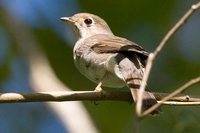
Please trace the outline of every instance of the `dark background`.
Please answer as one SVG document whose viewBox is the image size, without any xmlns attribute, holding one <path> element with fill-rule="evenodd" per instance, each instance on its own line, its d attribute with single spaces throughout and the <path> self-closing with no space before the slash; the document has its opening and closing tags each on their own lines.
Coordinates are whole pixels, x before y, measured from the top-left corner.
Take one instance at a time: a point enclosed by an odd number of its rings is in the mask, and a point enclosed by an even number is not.
<svg viewBox="0 0 200 133">
<path fill-rule="evenodd" d="M 61 0 L 57 1 L 53 0 L 14 0 L 10 1 L 6 0 L 0 0 L 0 90 L 3 92 L 32 92 L 31 88 L 28 81 L 29 71 L 25 58 L 20 53 L 20 51 L 7 30 L 7 25 L 5 19 L 5 10 L 9 12 L 12 16 L 25 24 L 36 38 L 40 47 L 48 58 L 54 71 L 59 79 L 73 90 L 93 90 L 96 85 L 89 81 L 76 70 L 73 63 L 72 49 L 76 39 L 74 34 L 70 27 L 61 22 L 59 18 L 63 16 L 70 16 L 79 12 L 87 12 L 95 14 L 106 20 L 115 35 L 125 37 L 139 44 L 149 51 L 153 51 L 167 32 L 190 7 L 197 1 L 193 0 L 142 0 L 120 0 L 116 1 L 106 0 L 98 0 L 94 1 L 88 0 L 81 1 L 75 0 Z M 159 92 L 171 92 L 192 78 L 197 77 L 200 73 L 200 11 L 197 11 L 181 29 L 172 37 L 156 60 L 148 84 L 152 91 Z M 61 133 L 65 132 L 67 127 L 64 127 L 59 119 L 54 112 L 42 103 L 30 103 L 26 104 L 0 104 L 0 132 L 5 133 L 20 133 L 24 132 L 29 133 L 50 133 L 57 132 Z M 141 132 L 157 132 L 168 133 L 199 132 L 200 128 L 200 108 L 197 106 L 162 106 L 163 113 L 156 117 L 147 117 L 142 121 Z M 95 106 L 92 102 L 83 102 L 99 132 L 108 133 L 128 133 L 132 131 L 134 127 L 134 107 L 128 103 L 120 102 L 111 102 L 105 101 L 103 102 L 98 102 L 99 106 Z M 184 92 L 187 94 L 200 95 L 199 84 Z"/>
</svg>

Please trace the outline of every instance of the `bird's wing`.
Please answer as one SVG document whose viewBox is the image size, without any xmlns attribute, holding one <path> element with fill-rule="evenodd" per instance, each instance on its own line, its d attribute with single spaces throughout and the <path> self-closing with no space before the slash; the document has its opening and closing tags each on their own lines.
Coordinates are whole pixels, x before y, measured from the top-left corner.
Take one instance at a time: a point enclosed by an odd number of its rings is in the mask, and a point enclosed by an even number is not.
<svg viewBox="0 0 200 133">
<path fill-rule="evenodd" d="M 135 43 L 132 42 L 124 38 L 113 36 L 106 36 L 106 37 L 102 35 L 100 36 L 96 36 L 97 41 L 93 41 L 96 43 L 91 46 L 91 48 L 97 53 L 118 53 L 122 52 L 120 53 L 127 52 L 134 52 L 139 54 L 140 55 L 144 55 L 142 56 L 148 57 L 149 53 L 143 48 Z"/>
</svg>

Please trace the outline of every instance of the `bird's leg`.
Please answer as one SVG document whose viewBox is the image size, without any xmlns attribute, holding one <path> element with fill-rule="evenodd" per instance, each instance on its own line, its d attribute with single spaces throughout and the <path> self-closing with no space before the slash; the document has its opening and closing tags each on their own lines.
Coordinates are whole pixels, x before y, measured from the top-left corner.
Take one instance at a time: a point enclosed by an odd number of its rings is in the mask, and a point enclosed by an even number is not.
<svg viewBox="0 0 200 133">
<path fill-rule="evenodd" d="M 106 74 L 106 72 L 101 79 L 99 83 L 96 87 L 94 91 L 96 92 L 100 92 L 103 93 L 105 91 L 101 88 L 104 77 L 105 79 Z"/>
<path fill-rule="evenodd" d="M 103 81 L 99 82 L 99 83 L 96 87 L 94 91 L 96 92 L 100 92 L 102 96 L 104 94 L 104 90 L 101 88 L 102 82 Z M 98 104 L 95 100 L 94 103 L 95 105 L 99 105 Z"/>
<path fill-rule="evenodd" d="M 102 92 L 104 90 L 101 88 L 102 82 L 100 82 L 96 87 L 94 91 L 97 92 Z"/>
<path fill-rule="evenodd" d="M 105 91 L 101 88 L 103 80 L 106 74 L 105 74 L 96 87 L 94 91 L 97 92 L 99 92 L 100 93 L 102 97 L 104 97 Z M 95 100 L 94 103 L 95 105 L 99 105 L 98 104 Z"/>
</svg>

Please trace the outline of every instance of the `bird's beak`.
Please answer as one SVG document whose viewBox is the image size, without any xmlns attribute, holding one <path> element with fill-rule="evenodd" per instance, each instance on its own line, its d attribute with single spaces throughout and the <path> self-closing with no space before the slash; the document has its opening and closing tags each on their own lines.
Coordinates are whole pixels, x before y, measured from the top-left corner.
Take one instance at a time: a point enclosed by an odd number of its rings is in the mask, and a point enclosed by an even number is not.
<svg viewBox="0 0 200 133">
<path fill-rule="evenodd" d="M 70 17 L 61 17 L 60 20 L 66 22 L 70 24 L 74 24 L 74 20 Z"/>
</svg>

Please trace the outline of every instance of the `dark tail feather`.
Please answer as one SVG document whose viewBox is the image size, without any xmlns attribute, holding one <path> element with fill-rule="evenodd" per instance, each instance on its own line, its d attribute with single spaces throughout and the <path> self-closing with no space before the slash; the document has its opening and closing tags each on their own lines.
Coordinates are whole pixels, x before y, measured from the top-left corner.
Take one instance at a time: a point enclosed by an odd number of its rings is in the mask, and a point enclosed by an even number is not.
<svg viewBox="0 0 200 133">
<path fill-rule="evenodd" d="M 131 78 L 126 80 L 128 87 L 129 87 L 134 101 L 137 102 L 138 98 L 139 90 L 141 83 L 141 78 Z M 142 111 L 144 111 L 151 107 L 155 104 L 157 103 L 157 101 L 154 95 L 152 94 L 154 93 L 152 93 L 147 90 L 145 90 L 143 94 L 143 98 Z M 151 113 L 152 115 L 157 114 L 162 111 L 160 110 L 162 109 L 158 108 Z"/>
<path fill-rule="evenodd" d="M 155 97 L 151 92 L 145 91 L 143 94 L 143 98 L 142 111 L 144 111 L 151 107 L 152 106 L 157 103 L 157 101 Z M 137 102 L 138 97 L 139 89 L 130 88 L 131 93 L 135 102 Z M 159 108 L 155 110 L 150 114 L 152 115 L 159 114 L 161 111 L 161 109 Z"/>
</svg>

